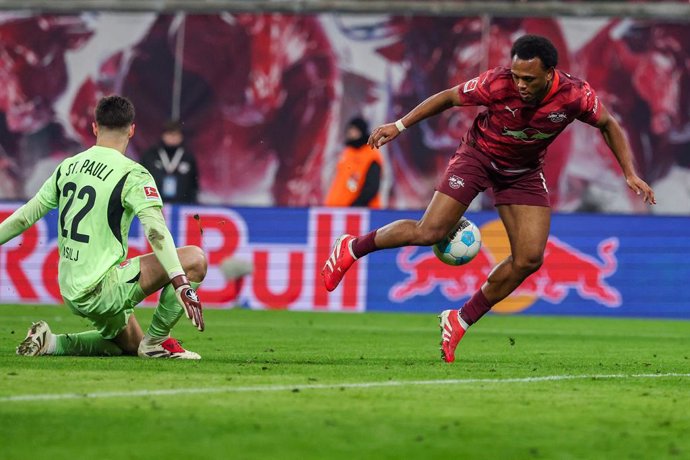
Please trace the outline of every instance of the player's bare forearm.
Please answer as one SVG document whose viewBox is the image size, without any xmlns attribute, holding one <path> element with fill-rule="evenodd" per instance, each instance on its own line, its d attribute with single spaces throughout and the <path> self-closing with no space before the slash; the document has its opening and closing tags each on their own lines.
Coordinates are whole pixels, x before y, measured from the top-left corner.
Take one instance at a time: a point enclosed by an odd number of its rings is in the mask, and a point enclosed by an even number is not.
<svg viewBox="0 0 690 460">
<path fill-rule="evenodd" d="M 401 119 L 405 127 L 409 127 L 418 122 L 438 114 L 460 103 L 458 95 L 458 88 L 454 87 L 440 92 L 429 97 L 419 104 Z"/>
<path fill-rule="evenodd" d="M 438 114 L 452 107 L 460 104 L 458 87 L 454 87 L 435 94 L 426 99 L 399 120 L 405 128 L 409 127 L 425 119 Z M 394 139 L 399 135 L 401 131 L 395 123 L 389 123 L 380 126 L 374 129 L 367 143 L 373 148 L 378 148 L 386 144 Z"/>
<path fill-rule="evenodd" d="M 630 147 L 623 131 L 618 122 L 602 107 L 603 112 L 597 126 L 600 130 L 607 144 L 617 160 L 624 174 L 628 187 L 643 197 L 645 202 L 651 204 L 656 203 L 653 191 L 649 185 L 637 175 L 634 165 Z"/>
<path fill-rule="evenodd" d="M 599 128 L 607 144 L 619 163 L 626 178 L 636 174 L 631 153 L 626 139 L 621 127 L 613 117 L 609 116 L 607 122 L 600 126 Z"/>
</svg>

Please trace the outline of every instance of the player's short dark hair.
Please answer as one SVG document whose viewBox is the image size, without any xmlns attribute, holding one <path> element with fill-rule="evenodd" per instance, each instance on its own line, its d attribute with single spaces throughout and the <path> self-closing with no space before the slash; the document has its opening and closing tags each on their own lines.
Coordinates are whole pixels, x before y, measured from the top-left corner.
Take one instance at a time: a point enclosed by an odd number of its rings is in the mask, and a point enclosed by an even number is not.
<svg viewBox="0 0 690 460">
<path fill-rule="evenodd" d="M 518 57 L 519 59 L 528 60 L 538 57 L 541 61 L 545 69 L 556 67 L 558 60 L 558 53 L 552 42 L 543 36 L 533 35 L 523 35 L 515 41 L 511 49 L 511 58 Z"/>
<path fill-rule="evenodd" d="M 126 97 L 115 95 L 111 95 L 103 98 L 99 101 L 95 110 L 95 119 L 98 126 L 113 129 L 122 129 L 127 128 L 133 123 L 135 115 L 135 110 L 131 101 Z"/>
</svg>

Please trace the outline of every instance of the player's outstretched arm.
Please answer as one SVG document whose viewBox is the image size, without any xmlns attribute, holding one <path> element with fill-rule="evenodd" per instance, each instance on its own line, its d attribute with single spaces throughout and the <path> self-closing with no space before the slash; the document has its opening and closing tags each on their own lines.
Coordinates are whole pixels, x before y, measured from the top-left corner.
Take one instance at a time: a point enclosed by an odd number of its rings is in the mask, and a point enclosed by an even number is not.
<svg viewBox="0 0 690 460">
<path fill-rule="evenodd" d="M 37 197 L 35 197 L 19 208 L 0 224 L 0 245 L 4 244 L 15 237 L 22 233 L 47 213 L 52 208 L 42 203 Z"/>
<path fill-rule="evenodd" d="M 634 166 L 630 148 L 623 131 L 616 119 L 610 115 L 606 108 L 602 105 L 600 110 L 602 111 L 600 118 L 596 125 L 600 130 L 607 144 L 613 153 L 622 169 L 628 186 L 631 189 L 638 195 L 642 195 L 644 202 L 650 204 L 656 204 L 654 193 L 651 187 L 637 175 Z"/>
<path fill-rule="evenodd" d="M 373 130 L 368 142 L 369 146 L 373 148 L 379 148 L 396 138 L 403 130 L 418 122 L 442 112 L 454 106 L 460 105 L 459 89 L 458 86 L 442 91 L 429 97 L 402 118 L 395 122 L 382 125 Z"/>
<path fill-rule="evenodd" d="M 150 207 L 142 210 L 137 213 L 149 242 L 155 255 L 169 277 L 179 303 L 184 310 L 186 316 L 199 331 L 203 331 L 205 326 L 203 318 L 202 305 L 195 290 L 191 286 L 179 259 L 172 236 L 167 227 L 160 207 Z"/>
</svg>

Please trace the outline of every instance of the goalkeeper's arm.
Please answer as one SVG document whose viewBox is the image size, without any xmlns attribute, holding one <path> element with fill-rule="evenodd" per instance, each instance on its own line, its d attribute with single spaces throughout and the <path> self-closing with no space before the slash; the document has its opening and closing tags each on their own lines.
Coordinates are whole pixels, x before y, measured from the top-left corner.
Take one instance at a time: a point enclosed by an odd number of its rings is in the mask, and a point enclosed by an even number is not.
<svg viewBox="0 0 690 460">
<path fill-rule="evenodd" d="M 50 207 L 42 203 L 38 198 L 34 197 L 25 204 L 19 208 L 0 224 L 0 245 L 4 244 L 12 239 L 22 233 L 37 221 L 50 211 Z"/>
<path fill-rule="evenodd" d="M 184 271 L 179 259 L 173 239 L 167 227 L 160 207 L 150 207 L 142 210 L 137 213 L 146 235 L 155 255 L 170 279 L 178 299 L 186 315 L 199 330 L 203 332 L 204 326 L 201 304 Z"/>
</svg>

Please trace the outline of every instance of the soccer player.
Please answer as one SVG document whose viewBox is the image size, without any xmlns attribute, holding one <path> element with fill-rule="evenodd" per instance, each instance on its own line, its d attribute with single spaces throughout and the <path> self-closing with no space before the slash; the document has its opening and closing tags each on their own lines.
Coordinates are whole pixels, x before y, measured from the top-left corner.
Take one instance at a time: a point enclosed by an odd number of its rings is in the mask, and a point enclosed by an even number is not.
<svg viewBox="0 0 690 460">
<path fill-rule="evenodd" d="M 351 265 L 358 259 L 376 250 L 412 245 L 427 246 L 440 241 L 453 227 L 480 191 L 492 186 L 496 207 L 509 237 L 511 254 L 494 268 L 483 285 L 460 309 L 446 310 L 440 314 L 442 359 L 447 362 L 454 362 L 456 348 L 467 329 L 541 266 L 550 228 L 550 202 L 542 167 L 547 147 L 568 124 L 577 119 L 598 128 L 621 168 L 628 186 L 650 204 L 655 204 L 654 192 L 636 173 L 630 150 L 621 127 L 608 112 L 587 83 L 557 69 L 558 52 L 549 40 L 541 36 L 525 35 L 516 40 L 511 48 L 511 68 L 498 67 L 487 71 L 475 78 L 429 97 L 398 121 L 380 126 L 374 130 L 369 140 L 371 146 L 378 148 L 393 140 L 409 126 L 454 106 L 485 106 L 486 110 L 478 114 L 448 165 L 421 220 L 398 220 L 362 236 L 342 235 L 336 241 L 333 250 L 321 271 L 327 291 L 334 290 Z"/>
<path fill-rule="evenodd" d="M 195 290 L 206 274 L 206 258 L 201 248 L 190 246 L 176 249 L 162 213 L 162 203 L 154 180 L 145 168 L 125 156 L 126 147 L 135 130 L 133 104 L 122 96 L 109 96 L 100 100 L 95 110 L 95 122 L 91 125 L 96 138 L 96 146 L 64 160 L 35 196 L 0 224 L 0 245 L 23 232 L 53 208 L 58 208 L 59 286 L 64 302 L 73 313 L 89 319 L 97 329 L 76 334 L 54 335 L 45 321 L 34 323 L 16 352 L 21 355 L 85 355 L 89 356 L 131 354 L 147 358 L 201 359 L 198 354 L 182 348 L 177 340 L 169 336 L 170 331 L 184 312 L 200 332 L 204 330 L 202 307 Z M 126 260 L 128 232 L 134 215 L 138 215 L 154 253 Z M 132 309 L 146 297 L 163 287 L 150 327 L 144 336 Z"/>
</svg>

